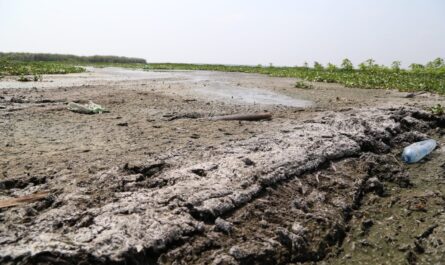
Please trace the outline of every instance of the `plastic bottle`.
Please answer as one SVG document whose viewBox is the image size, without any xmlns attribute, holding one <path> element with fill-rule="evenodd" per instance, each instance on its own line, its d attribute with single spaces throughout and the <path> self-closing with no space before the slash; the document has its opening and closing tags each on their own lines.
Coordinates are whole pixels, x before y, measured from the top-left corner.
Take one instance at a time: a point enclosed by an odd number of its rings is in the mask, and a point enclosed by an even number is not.
<svg viewBox="0 0 445 265">
<path fill-rule="evenodd" d="M 437 144 L 436 140 L 430 139 L 414 143 L 404 148 L 402 155 L 402 160 L 408 164 L 415 163 L 419 161 L 434 150 Z"/>
</svg>

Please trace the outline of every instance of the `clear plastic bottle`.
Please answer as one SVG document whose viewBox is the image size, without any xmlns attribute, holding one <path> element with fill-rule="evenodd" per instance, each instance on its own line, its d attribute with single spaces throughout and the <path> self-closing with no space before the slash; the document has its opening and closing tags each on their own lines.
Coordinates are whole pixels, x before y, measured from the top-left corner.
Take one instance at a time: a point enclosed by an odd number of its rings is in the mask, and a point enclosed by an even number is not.
<svg viewBox="0 0 445 265">
<path fill-rule="evenodd" d="M 419 161 L 424 157 L 430 153 L 436 148 L 437 142 L 432 139 L 428 139 L 430 140 L 426 140 L 414 143 L 404 148 L 402 155 L 402 160 L 407 163 L 409 164 L 411 163 L 415 163 Z"/>
</svg>

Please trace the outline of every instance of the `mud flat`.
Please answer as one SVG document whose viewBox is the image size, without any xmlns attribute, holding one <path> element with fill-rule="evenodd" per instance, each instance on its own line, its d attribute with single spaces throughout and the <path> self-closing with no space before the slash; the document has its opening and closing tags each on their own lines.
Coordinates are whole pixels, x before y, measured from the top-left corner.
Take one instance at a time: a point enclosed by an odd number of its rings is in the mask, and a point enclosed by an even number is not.
<svg viewBox="0 0 445 265">
<path fill-rule="evenodd" d="M 42 200 L 0 210 L 0 260 L 2 264 L 282 264 L 321 262 L 327 264 L 369 264 L 376 260 L 382 263 L 440 264 L 444 259 L 444 175 L 442 149 L 438 149 L 423 163 L 407 166 L 399 161 L 400 148 L 412 142 L 433 136 L 441 144 L 445 120 L 422 109 L 444 101 L 441 97 L 429 94 L 411 95 L 394 91 L 353 89 L 329 84 L 314 84 L 314 89 L 304 90 L 292 87 L 296 80 L 247 74 L 204 72 L 147 72 L 116 69 L 90 69 L 89 73 L 60 76 L 45 76 L 43 82 L 21 84 L 9 78 L 0 82 L 1 150 L 0 200 L 45 191 L 51 194 Z M 273 120 L 256 122 L 214 121 L 208 118 L 216 115 L 266 112 L 273 113 Z M 91 100 L 108 108 L 110 113 L 95 115 L 83 115 L 65 110 L 68 101 L 84 102 Z"/>
</svg>

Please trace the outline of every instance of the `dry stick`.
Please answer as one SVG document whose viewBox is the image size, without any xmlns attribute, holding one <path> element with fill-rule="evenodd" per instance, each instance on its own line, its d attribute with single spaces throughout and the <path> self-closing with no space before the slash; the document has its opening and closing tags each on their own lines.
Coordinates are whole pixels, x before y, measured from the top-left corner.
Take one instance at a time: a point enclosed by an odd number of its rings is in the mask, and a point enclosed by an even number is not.
<svg viewBox="0 0 445 265">
<path fill-rule="evenodd" d="M 0 200 L 0 208 L 4 208 L 8 207 L 15 206 L 40 200 L 46 198 L 49 194 L 49 192 L 39 192 L 33 194 L 11 199 Z"/>
<path fill-rule="evenodd" d="M 253 121 L 264 120 L 268 120 L 272 119 L 272 115 L 268 113 L 262 113 L 260 114 L 240 114 L 221 116 L 216 116 L 209 119 L 212 120 L 236 120 Z"/>
</svg>

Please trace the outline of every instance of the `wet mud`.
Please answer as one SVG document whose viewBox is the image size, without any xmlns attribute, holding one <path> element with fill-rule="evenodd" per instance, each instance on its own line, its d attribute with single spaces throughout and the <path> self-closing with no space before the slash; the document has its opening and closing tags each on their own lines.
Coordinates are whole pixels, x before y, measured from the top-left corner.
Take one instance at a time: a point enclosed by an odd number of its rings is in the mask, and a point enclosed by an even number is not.
<svg viewBox="0 0 445 265">
<path fill-rule="evenodd" d="M 444 160 L 441 146 L 419 164 L 405 165 L 399 160 L 401 149 L 409 143 L 431 137 L 442 143 L 445 120 L 425 110 L 426 106 L 443 101 L 440 96 L 425 94 L 407 98 L 405 94 L 393 91 L 349 89 L 318 83 L 312 91 L 292 88 L 294 80 L 244 74 L 195 72 L 161 73 L 151 76 L 141 73 L 126 74 L 120 70 L 94 72 L 60 77 L 45 77 L 46 83 L 35 83 L 35 88 L 14 88 L 3 82 L 0 103 L 2 119 L 0 199 L 14 198 L 44 191 L 51 194 L 42 200 L 0 210 L 0 260 L 2 264 L 341 264 L 439 264 L 443 261 L 444 215 Z M 211 96 L 203 96 L 195 91 L 211 85 L 220 90 L 221 83 L 231 87 L 258 88 L 288 97 L 314 102 L 306 108 L 215 99 Z M 110 114 L 84 115 L 65 110 L 68 101 L 83 102 L 90 100 L 109 108 Z M 217 115 L 260 112 L 273 114 L 272 120 L 250 122 L 242 121 L 214 121 L 210 118 Z"/>
</svg>

